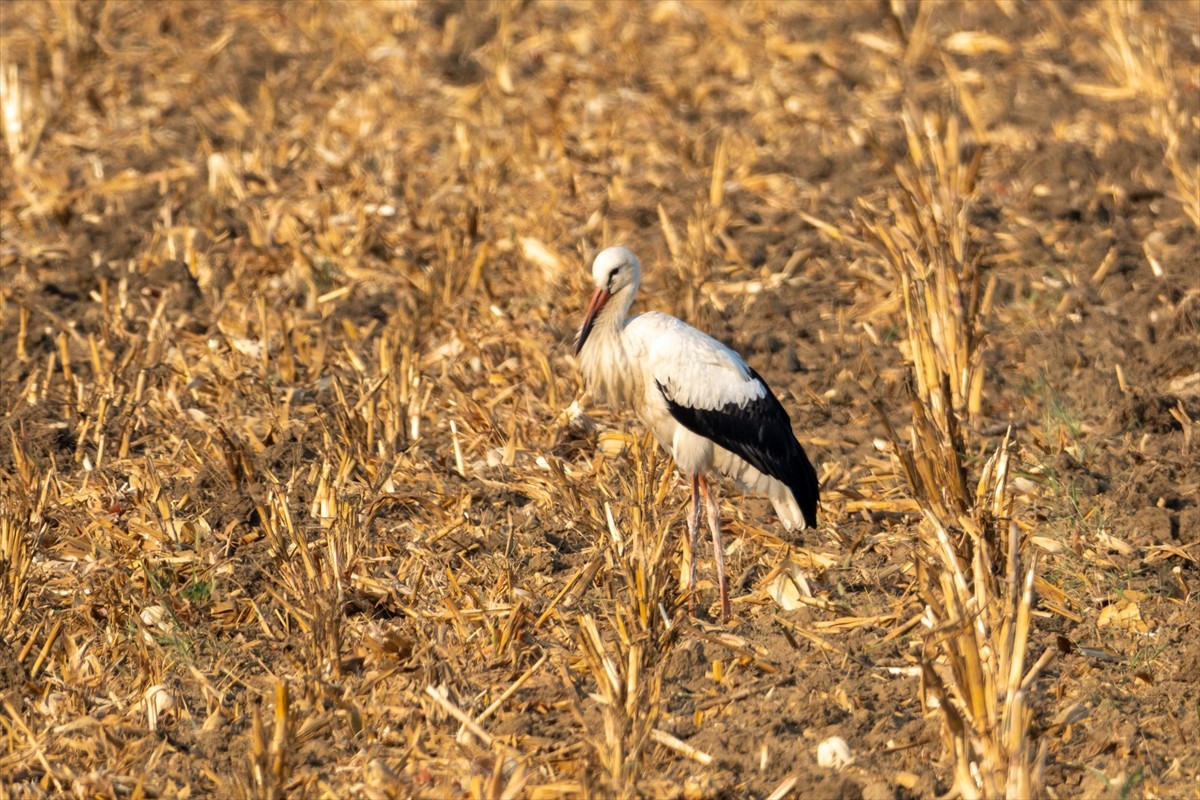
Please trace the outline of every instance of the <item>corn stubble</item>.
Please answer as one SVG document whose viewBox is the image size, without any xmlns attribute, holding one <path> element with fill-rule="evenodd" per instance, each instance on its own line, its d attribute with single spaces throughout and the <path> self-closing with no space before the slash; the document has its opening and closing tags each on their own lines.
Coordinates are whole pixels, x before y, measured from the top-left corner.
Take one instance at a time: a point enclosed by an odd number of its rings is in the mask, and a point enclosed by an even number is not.
<svg viewBox="0 0 1200 800">
<path fill-rule="evenodd" d="M 652 5 L 472 4 L 132 4 L 54 2 L 0 3 L 3 148 L 0 262 L 0 458 L 0 783 L 22 796 L 118 796 L 603 797 L 741 793 L 783 797 L 804 789 L 817 770 L 780 716 L 815 707 L 786 673 L 852 663 L 849 632 L 879 630 L 881 646 L 919 632 L 923 703 L 937 716 L 948 764 L 934 764 L 939 743 L 894 752 L 853 746 L 852 779 L 951 781 L 962 797 L 1039 795 L 1041 752 L 1029 733 L 1045 656 L 1031 653 L 1031 585 L 1048 611 L 1081 621 L 1079 597 L 1047 580 L 1012 526 L 1015 438 L 986 442 L 977 431 L 993 394 L 982 369 L 996 293 L 969 224 L 978 181 L 1008 185 L 1012 174 L 990 169 L 983 143 L 1010 136 L 1016 154 L 1036 135 L 1067 141 L 1047 123 L 988 130 L 988 114 L 1006 106 L 971 96 L 988 56 L 1032 42 L 1024 67 L 1095 78 L 1069 86 L 1094 115 L 1135 104 L 1170 173 L 1162 214 L 1196 215 L 1195 126 L 1158 10 L 1127 3 L 1090 5 L 1065 22 L 1056 4 L 1032 7 L 1045 30 L 1021 28 L 1019 4 L 886 4 L 913 24 L 871 29 L 849 4 L 656 3 Z M 670 465 L 619 409 L 565 410 L 581 387 L 567 351 L 594 249 L 620 240 L 654 255 L 653 304 L 735 341 L 753 315 L 807 327 L 800 357 L 841 359 L 835 370 L 794 376 L 786 404 L 817 422 L 810 433 L 827 491 L 820 535 L 845 536 L 840 553 L 787 551 L 752 501 L 723 505 L 747 579 L 739 637 L 712 634 L 685 620 L 676 564 L 685 497 Z M 869 419 L 870 371 L 844 356 L 859 351 L 899 375 L 877 325 L 895 325 L 911 384 L 911 419 Z M 704 752 L 695 741 L 757 699 L 771 753 Z M 664 670 L 689 639 L 733 654 L 676 680 Z M 892 452 L 861 458 L 829 412 L 840 405 L 868 439 L 890 435 Z M 787 368 L 766 323 L 748 333 L 767 367 L 786 380 Z M 874 161 L 854 142 L 900 107 L 902 128 L 880 133 Z M 1120 239 L 1091 276 L 1094 287 L 1130 267 Z M 920 519 L 915 595 L 905 589 L 909 520 Z M 1014 29 L 941 33 L 977 11 Z M 954 91 L 965 122 L 919 105 Z M 766 653 L 760 642 L 782 630 L 800 652 Z M 790 587 L 793 610 L 775 612 L 766 585 Z M 894 562 L 829 589 L 878 554 Z M 1017 200 L 1039 234 L 1058 224 Z M 695 720 L 696 738 L 678 732 L 671 714 Z M 1182 403 L 1170 414 L 1195 438 Z M 1023 280 L 1015 245 L 1004 263 Z M 856 230 L 844 211 L 861 194 Z M 850 709 L 856 684 L 836 687 Z"/>
<path fill-rule="evenodd" d="M 958 120 L 907 106 L 902 113 L 907 159 L 894 163 L 878 145 L 874 151 L 891 166 L 899 187 L 885 212 L 860 203 L 863 238 L 885 265 L 904 301 L 904 337 L 897 343 L 912 372 L 908 386 L 912 415 L 908 438 L 901 436 L 880 406 L 875 408 L 890 433 L 898 468 L 923 516 L 917 574 L 919 595 L 925 604 L 926 634 L 921 659 L 922 697 L 926 707 L 940 712 L 945 750 L 954 759 L 954 787 L 965 798 L 1029 797 L 1041 794 L 1040 759 L 1031 737 L 1033 683 L 1054 652 L 1049 650 L 1026 670 L 1036 557 L 1024 558 L 1007 485 L 1014 443 L 1007 433 L 972 482 L 962 456 L 981 447 L 967 435 L 981 410 L 986 321 L 995 284 L 994 276 L 984 290 L 979 251 L 971 242 L 969 224 L 971 201 L 985 149 L 963 147 Z"/>
<path fill-rule="evenodd" d="M 635 470 L 623 473 L 612 499 L 630 508 L 629 519 L 622 525 L 611 513 L 603 549 L 607 563 L 602 578 L 605 594 L 613 599 L 612 611 L 600 621 L 590 613 L 580 615 L 578 639 L 585 663 L 597 688 L 589 699 L 598 706 L 603 723 L 601 732 L 589 727 L 588 740 L 603 774 L 605 791 L 624 797 L 640 795 L 643 763 L 649 760 L 653 743 L 662 741 L 662 733 L 655 728 L 663 708 L 663 678 L 670 653 L 678 638 L 681 622 L 670 570 L 671 548 L 677 540 L 671 529 L 678 519 L 658 513 L 675 484 L 670 465 L 661 465 L 656 444 L 644 449 L 635 439 L 632 458 Z M 584 708 L 575 710 L 580 721 L 588 719 Z"/>
</svg>

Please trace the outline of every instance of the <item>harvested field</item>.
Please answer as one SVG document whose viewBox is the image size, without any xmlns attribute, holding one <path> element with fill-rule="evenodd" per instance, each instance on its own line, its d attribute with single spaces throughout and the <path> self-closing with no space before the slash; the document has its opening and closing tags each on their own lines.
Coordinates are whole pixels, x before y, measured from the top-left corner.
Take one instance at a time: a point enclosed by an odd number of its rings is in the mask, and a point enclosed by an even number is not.
<svg viewBox="0 0 1200 800">
<path fill-rule="evenodd" d="M 1200 2 L 977 2 L 327 3 L 9 1 L 0 6 L 0 679 L 0 796 L 43 797 L 932 797 L 1200 798 Z M 646 276 L 636 309 L 666 310 L 736 347 L 778 393 L 823 482 L 820 528 L 788 538 L 765 500 L 720 487 L 735 618 L 720 626 L 711 551 L 701 550 L 699 617 L 690 620 L 678 576 L 688 488 L 626 409 L 607 408 L 585 395 L 570 347 L 589 295 L 591 256 L 618 242 L 640 254 Z M 840 769 L 818 763 L 818 746 L 837 735 L 853 758 Z"/>
</svg>

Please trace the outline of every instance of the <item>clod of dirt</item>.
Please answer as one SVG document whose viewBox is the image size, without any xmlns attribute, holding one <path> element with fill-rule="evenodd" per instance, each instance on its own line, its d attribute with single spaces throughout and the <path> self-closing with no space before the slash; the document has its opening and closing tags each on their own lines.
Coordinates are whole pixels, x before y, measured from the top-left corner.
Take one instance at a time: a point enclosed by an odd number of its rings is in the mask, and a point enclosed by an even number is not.
<svg viewBox="0 0 1200 800">
<path fill-rule="evenodd" d="M 1179 515 L 1179 522 L 1177 536 L 1180 545 L 1191 545 L 1200 540 L 1200 506 L 1191 506 L 1182 510 Z"/>
<path fill-rule="evenodd" d="M 1129 523 L 1130 539 L 1140 544 L 1149 545 L 1171 543 L 1172 539 L 1172 515 L 1167 509 L 1154 506 L 1147 506 L 1136 512 Z"/>
</svg>

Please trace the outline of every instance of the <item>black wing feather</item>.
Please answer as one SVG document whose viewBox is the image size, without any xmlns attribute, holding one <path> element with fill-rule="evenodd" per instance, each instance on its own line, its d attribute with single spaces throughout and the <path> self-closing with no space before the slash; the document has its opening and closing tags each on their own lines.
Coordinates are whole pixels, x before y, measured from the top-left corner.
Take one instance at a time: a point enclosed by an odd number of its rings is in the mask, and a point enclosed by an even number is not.
<svg viewBox="0 0 1200 800">
<path fill-rule="evenodd" d="M 752 379 L 764 388 L 764 396 L 742 404 L 730 403 L 716 409 L 694 408 L 675 402 L 661 382 L 656 382 L 672 416 L 687 429 L 710 440 L 743 459 L 759 471 L 783 482 L 793 494 L 809 527 L 815 527 L 819 492 L 819 485 L 815 470 L 802 446 L 794 436 L 789 415 L 764 381 L 752 368 L 747 367 Z"/>
</svg>

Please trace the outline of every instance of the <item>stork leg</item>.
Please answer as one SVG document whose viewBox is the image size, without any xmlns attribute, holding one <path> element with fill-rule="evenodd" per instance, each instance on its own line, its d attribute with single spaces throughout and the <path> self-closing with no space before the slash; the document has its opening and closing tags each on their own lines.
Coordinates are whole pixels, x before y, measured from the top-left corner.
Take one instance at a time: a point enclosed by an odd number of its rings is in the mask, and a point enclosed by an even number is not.
<svg viewBox="0 0 1200 800">
<path fill-rule="evenodd" d="M 710 490 L 707 481 L 703 476 L 699 476 L 699 488 L 706 505 L 708 524 L 712 535 L 721 604 L 722 622 L 728 622 L 730 615 L 730 604 L 729 600 L 722 538 L 721 534 L 718 504 Z"/>
<path fill-rule="evenodd" d="M 688 517 L 688 527 L 689 537 L 685 557 L 687 561 L 687 575 L 686 579 L 690 616 L 695 616 L 696 595 L 695 590 L 697 559 L 697 548 L 701 509 L 700 483 L 701 477 L 695 473 L 692 477 L 691 507 Z"/>
</svg>

